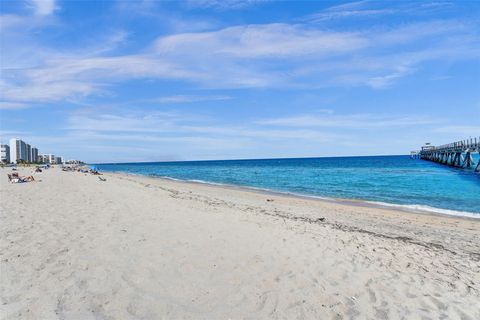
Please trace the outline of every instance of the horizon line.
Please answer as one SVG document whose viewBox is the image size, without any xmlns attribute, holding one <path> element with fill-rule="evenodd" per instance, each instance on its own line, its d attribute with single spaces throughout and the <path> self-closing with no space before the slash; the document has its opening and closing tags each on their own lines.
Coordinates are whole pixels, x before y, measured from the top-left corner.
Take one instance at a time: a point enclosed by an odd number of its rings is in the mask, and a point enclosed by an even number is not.
<svg viewBox="0 0 480 320">
<path fill-rule="evenodd" d="M 279 160 L 302 159 L 307 159 L 330 158 L 343 158 L 366 157 L 390 157 L 403 156 L 407 157 L 410 155 L 404 154 L 392 154 L 388 155 L 384 154 L 382 155 L 360 155 L 338 156 L 324 156 L 302 157 L 289 157 L 267 158 L 248 158 L 226 159 L 214 159 L 192 160 L 173 160 L 151 161 L 145 161 L 123 162 L 86 162 L 86 164 L 105 165 L 128 164 L 136 164 L 165 163 L 170 163 L 193 162 L 201 162 L 224 161 L 239 161 L 262 160 Z"/>
</svg>

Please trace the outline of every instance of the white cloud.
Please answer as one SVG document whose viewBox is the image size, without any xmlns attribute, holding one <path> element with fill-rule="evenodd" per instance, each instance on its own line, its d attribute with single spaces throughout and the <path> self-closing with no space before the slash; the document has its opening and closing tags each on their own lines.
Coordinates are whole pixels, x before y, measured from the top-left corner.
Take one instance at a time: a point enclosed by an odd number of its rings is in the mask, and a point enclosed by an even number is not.
<svg viewBox="0 0 480 320">
<path fill-rule="evenodd" d="M 373 77 L 367 80 L 367 82 L 371 87 L 376 88 L 384 88 L 392 84 L 395 80 L 413 72 L 414 71 L 412 68 L 408 67 L 398 66 L 393 72 L 386 75 L 378 76 Z"/>
<path fill-rule="evenodd" d="M 14 110 L 25 109 L 30 107 L 30 105 L 22 103 L 15 102 L 1 101 L 0 102 L 0 110 Z"/>
<path fill-rule="evenodd" d="M 378 8 L 369 8 L 367 5 L 369 1 L 357 1 L 334 6 L 325 9 L 313 15 L 309 16 L 309 19 L 315 22 L 337 19 L 344 18 L 353 18 L 375 16 L 382 16 L 396 13 L 396 10 L 392 9 Z"/>
<path fill-rule="evenodd" d="M 0 139 L 2 143 L 6 142 L 12 137 L 22 137 L 26 135 L 30 134 L 30 132 L 21 131 L 13 130 L 0 130 Z"/>
<path fill-rule="evenodd" d="M 101 92 L 107 84 L 121 81 L 126 79 L 145 78 L 156 78 L 181 79 L 202 78 L 193 71 L 179 67 L 168 61 L 164 61 L 145 56 L 121 56 L 119 57 L 68 58 L 49 60 L 44 67 L 32 68 L 22 70 L 16 83 L 0 83 L 1 94 L 5 99 L 23 101 L 39 100 L 44 101 L 58 101 L 74 96 L 85 96 Z"/>
<path fill-rule="evenodd" d="M 271 1 L 272 0 L 187 0 L 187 6 L 193 8 L 216 9 L 220 10 L 235 9 L 239 9 L 255 5 L 260 4 Z"/>
<path fill-rule="evenodd" d="M 111 33 L 105 38 L 100 40 L 94 39 L 99 43 L 95 43 L 85 51 L 85 56 L 93 57 L 99 55 L 109 52 L 117 48 L 128 40 L 129 34 L 128 32 L 121 30 Z"/>
<path fill-rule="evenodd" d="M 406 1 L 388 2 L 388 9 L 382 1 L 356 1 L 332 6 L 325 9 L 308 17 L 308 21 L 319 22 L 327 22 L 331 20 L 342 19 L 355 19 L 364 18 L 373 19 L 377 17 L 382 18 L 393 15 L 414 16 L 428 15 L 434 13 L 448 12 L 450 10 L 454 7 L 454 3 L 445 1 L 437 2 L 427 2 L 423 3 L 419 2 Z"/>
<path fill-rule="evenodd" d="M 17 15 L 11 14 L 3 14 L 1 15 L 0 16 L 0 30 L 4 31 L 9 28 L 11 28 L 17 26 L 23 22 L 25 21 L 21 17 Z"/>
<path fill-rule="evenodd" d="M 246 123 L 231 122 L 227 124 L 214 118 L 203 118 L 197 114 L 184 114 L 176 112 L 169 112 L 150 114 L 139 112 L 100 113 L 94 110 L 84 110 L 70 115 L 63 134 L 53 137 L 35 137 L 36 143 L 43 147 L 50 145 L 65 151 L 65 155 L 73 157 L 90 157 L 86 161 L 125 161 L 238 158 L 297 156 L 367 154 L 379 151 L 371 146 L 397 137 L 397 131 L 389 128 L 413 127 L 417 130 L 406 130 L 402 140 L 395 144 L 395 148 L 404 148 L 406 152 L 422 143 L 410 138 L 417 135 L 430 136 L 438 124 L 445 124 L 437 119 L 400 116 L 385 116 L 368 114 L 360 115 L 338 115 L 326 112 L 298 117 L 289 117 Z M 161 145 L 161 148 L 148 148 L 147 145 Z M 365 143 L 365 133 L 370 138 Z M 393 152 L 393 147 L 383 153 Z M 182 150 L 182 156 L 178 156 L 178 150 Z M 103 150 L 101 154 L 96 152 L 92 150 Z M 377 135 L 380 129 L 383 135 Z M 74 154 L 82 149 L 81 153 Z M 109 158 L 111 154 L 116 156 Z"/>
<path fill-rule="evenodd" d="M 447 133 L 451 135 L 452 136 L 457 137 L 457 139 L 462 140 L 471 137 L 476 138 L 474 137 L 480 138 L 480 126 L 478 125 L 448 125 L 446 126 L 442 126 L 434 129 L 434 132 L 439 133 Z M 480 113 L 478 116 L 480 117 Z"/>
<path fill-rule="evenodd" d="M 383 30 L 379 30 L 373 37 L 376 45 L 395 45 L 395 46 L 408 44 L 419 40 L 426 41 L 433 39 L 439 41 L 438 37 L 448 37 L 458 33 L 463 34 L 469 34 L 471 26 L 467 23 L 456 20 L 430 20 L 430 21 L 410 23 L 394 27 L 386 28 Z M 444 42 L 449 39 L 443 39 Z M 427 44 L 431 44 L 428 41 Z"/>
<path fill-rule="evenodd" d="M 338 31 L 308 23 L 289 24 L 279 23 L 235 26 L 207 32 L 183 33 L 159 37 L 148 46 L 131 54 L 113 55 L 111 49 L 124 42 L 129 34 L 123 31 L 115 32 L 100 44 L 72 51 L 68 55 L 54 48 L 44 47 L 17 36 L 18 30 L 2 34 L 2 40 L 7 41 L 3 54 L 2 77 L 0 84 L 0 95 L 2 99 L 14 102 L 39 101 L 59 101 L 109 92 L 116 84 L 137 79 L 160 79 L 184 81 L 199 88 L 219 89 L 234 88 L 283 88 L 287 87 L 314 88 L 334 86 L 368 86 L 379 89 L 391 86 L 402 78 L 414 74 L 424 62 L 435 60 L 446 60 L 477 59 L 480 54 L 480 44 L 473 24 L 436 20 L 427 22 L 403 24 L 392 27 L 366 27 L 351 31 Z M 161 103 L 199 101 L 198 97 L 185 97 L 177 96 L 157 101 Z M 329 11 L 352 10 L 365 5 L 361 2 L 346 5 Z"/>
<path fill-rule="evenodd" d="M 64 134 L 54 137 L 47 136 L 41 137 L 36 136 L 34 140 L 43 145 L 53 145 L 57 148 L 63 150 L 70 157 L 81 157 L 88 161 L 109 161 L 108 153 L 115 153 L 115 161 L 173 160 L 186 159 L 203 159 L 248 157 L 269 155 L 269 149 L 276 149 L 280 157 L 286 145 L 291 151 L 299 147 L 294 144 L 300 139 L 308 145 L 318 145 L 319 142 L 328 143 L 335 141 L 341 145 L 344 141 L 352 141 L 346 135 L 309 129 L 285 128 L 277 128 L 271 129 L 259 127 L 253 123 L 247 124 L 227 124 L 219 122 L 215 119 L 206 119 L 198 115 L 173 113 L 169 112 L 150 114 L 136 112 L 128 113 L 101 113 L 89 110 L 74 113 L 69 117 L 67 125 L 64 129 Z M 93 150 L 102 150 L 106 158 L 97 158 L 102 156 L 98 152 L 92 153 L 88 151 Z M 76 150 L 69 149 L 72 144 L 78 149 L 82 150 L 82 154 L 75 154 Z M 144 146 L 161 144 L 162 148 L 148 148 Z M 183 150 L 182 157 L 178 156 L 178 150 Z"/>
<path fill-rule="evenodd" d="M 65 79 L 61 82 L 60 78 L 58 81 L 48 82 L 31 82 L 19 85 L 14 85 L 0 84 L 1 96 L 6 99 L 25 102 L 29 102 L 34 101 L 39 102 L 58 101 L 68 99 L 66 98 L 84 97 L 100 91 L 101 85 L 90 82 L 73 81 L 69 79 Z"/>
<path fill-rule="evenodd" d="M 46 16 L 52 14 L 58 8 L 55 0 L 30 0 L 29 3 L 32 7 L 34 10 L 36 15 L 42 16 Z"/>
<path fill-rule="evenodd" d="M 218 101 L 231 100 L 232 98 L 231 96 L 223 95 L 173 95 L 171 96 L 166 96 L 147 100 L 150 102 L 156 102 L 164 104 L 168 104 L 173 103 L 171 104 L 184 103 L 190 103 L 208 101 Z"/>
<path fill-rule="evenodd" d="M 401 127 L 408 126 L 428 125 L 442 122 L 441 120 L 428 118 L 400 116 L 386 116 L 367 114 L 337 115 L 333 114 L 308 114 L 304 115 L 261 120 L 256 122 L 263 125 L 296 127 L 318 127 L 341 128 L 352 129 Z"/>
<path fill-rule="evenodd" d="M 155 44 L 156 51 L 161 54 L 187 54 L 192 52 L 209 54 L 222 57 L 229 56 L 241 58 L 268 58 L 275 59 L 289 57 L 304 57 L 310 55 L 331 55 L 336 53 L 351 52 L 365 46 L 367 42 L 365 38 L 355 32 L 339 32 L 315 30 L 302 25 L 292 25 L 279 24 L 252 25 L 231 27 L 212 32 L 188 33 L 159 38 Z"/>
<path fill-rule="evenodd" d="M 180 136 L 193 135 L 197 137 L 239 137 L 251 139 L 263 138 L 268 139 L 313 139 L 319 141 L 333 140 L 342 136 L 336 133 L 327 133 L 316 130 L 300 128 L 302 129 L 282 128 L 267 128 L 259 126 L 254 123 L 246 125 L 238 125 L 232 124 L 228 125 L 220 124 L 213 119 L 206 119 L 200 115 L 188 116 L 172 112 L 153 113 L 140 115 L 136 114 L 100 114 L 93 112 L 84 112 L 71 115 L 68 120 L 65 130 L 84 132 L 93 132 L 106 134 L 106 137 L 112 135 L 111 139 L 114 139 L 123 133 L 134 134 L 141 134 L 147 139 L 156 139 L 160 136 L 164 139 L 172 139 Z"/>
<path fill-rule="evenodd" d="M 79 114 L 75 114 L 69 117 L 66 128 L 69 130 L 117 132 L 153 132 L 158 133 L 170 130 L 173 125 L 177 120 L 177 115 L 168 113 L 145 114 L 140 116 L 131 114 L 127 115 L 101 114 L 81 113 Z"/>
</svg>

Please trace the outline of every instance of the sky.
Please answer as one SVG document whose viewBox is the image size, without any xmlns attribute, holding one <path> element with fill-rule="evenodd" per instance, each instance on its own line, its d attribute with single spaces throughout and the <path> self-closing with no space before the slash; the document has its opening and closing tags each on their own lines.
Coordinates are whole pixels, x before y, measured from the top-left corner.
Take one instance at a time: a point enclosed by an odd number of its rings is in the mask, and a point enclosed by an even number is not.
<svg viewBox="0 0 480 320">
<path fill-rule="evenodd" d="M 107 1 L 1 0 L 0 5 L 0 139 L 3 144 L 15 136 L 39 148 L 40 153 L 50 153 L 87 162 L 123 162 L 363 155 L 407 154 L 427 142 L 442 144 L 480 135 L 480 1 L 359 1 L 355 2 L 333 1 L 198 0 L 194 1 Z"/>
</svg>

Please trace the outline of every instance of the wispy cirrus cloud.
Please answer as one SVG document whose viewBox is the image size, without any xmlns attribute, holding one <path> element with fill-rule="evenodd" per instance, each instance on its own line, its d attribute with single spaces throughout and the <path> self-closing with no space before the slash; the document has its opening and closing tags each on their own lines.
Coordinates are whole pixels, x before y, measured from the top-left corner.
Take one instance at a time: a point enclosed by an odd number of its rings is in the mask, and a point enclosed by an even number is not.
<svg viewBox="0 0 480 320">
<path fill-rule="evenodd" d="M 386 15 L 397 13 L 396 9 L 374 8 L 369 7 L 369 1 L 355 1 L 357 2 L 344 3 L 344 4 L 332 6 L 325 9 L 308 17 L 308 19 L 315 22 L 332 20 L 336 19 L 345 18 L 353 18 Z"/>
<path fill-rule="evenodd" d="M 202 117 L 201 114 L 190 114 L 175 112 L 142 113 L 138 112 L 106 113 L 87 110 L 70 114 L 65 131 L 65 139 L 72 143 L 87 144 L 84 148 L 106 146 L 111 147 L 117 144 L 134 148 L 147 144 L 161 144 L 161 148 L 134 151 L 136 158 L 132 158 L 132 149 L 118 149 L 116 153 L 116 161 L 169 160 L 189 159 L 242 158 L 295 155 L 312 156 L 323 150 L 329 150 L 335 154 L 367 154 L 372 151 L 372 143 L 383 141 L 388 138 L 398 141 L 396 148 L 400 146 L 407 151 L 414 145 L 423 143 L 422 139 L 412 140 L 419 131 L 432 132 L 440 124 L 445 125 L 449 122 L 438 119 L 400 115 L 348 114 L 337 114 L 333 112 L 325 112 L 280 118 L 265 119 L 246 123 L 222 123 L 219 119 Z M 180 156 L 174 152 L 180 144 L 185 152 Z M 398 128 L 406 131 L 400 140 L 396 134 Z M 56 143 L 63 143 L 63 138 L 57 138 Z M 369 137 L 368 144 L 364 138 L 366 133 Z M 103 159 L 90 159 L 98 162 Z M 404 130 L 407 128 L 415 128 L 415 130 Z M 383 135 L 377 135 L 380 129 Z"/>
<path fill-rule="evenodd" d="M 132 113 L 124 113 L 120 114 L 104 113 L 100 114 L 96 112 L 84 110 L 86 111 L 71 114 L 68 119 L 65 129 L 71 131 L 103 132 L 109 134 L 128 133 L 149 134 L 152 136 L 172 137 L 186 135 L 226 137 L 241 137 L 254 139 L 260 137 L 274 139 L 298 139 L 298 138 L 327 140 L 337 138 L 340 134 L 319 132 L 318 130 L 290 128 L 287 125 L 282 128 L 266 128 L 255 123 L 245 124 L 237 124 L 226 126 L 214 118 L 206 118 L 200 114 L 190 115 L 176 112 Z"/>
<path fill-rule="evenodd" d="M 416 73 L 423 63 L 440 60 L 453 61 L 475 59 L 480 55 L 480 41 L 475 28 L 479 23 L 437 19 L 435 20 L 383 26 L 365 27 L 339 31 L 307 22 L 297 23 L 269 23 L 231 26 L 211 31 L 182 33 L 158 37 L 145 47 L 129 54 L 112 54 L 110 49 L 126 40 L 128 34 L 123 31 L 115 32 L 102 44 L 67 54 L 49 47 L 33 47 L 25 42 L 18 42 L 12 34 L 2 35 L 12 46 L 5 46 L 6 63 L 2 67 L 1 96 L 3 100 L 22 102 L 37 100 L 42 101 L 54 101 L 103 94 L 122 82 L 143 79 L 160 79 L 182 81 L 198 88 L 222 89 L 299 87 L 308 88 L 346 86 L 366 86 L 376 89 L 388 87 L 403 78 Z M 341 12 L 364 9 L 365 3 L 359 2 L 326 9 L 333 12 Z M 20 58 L 17 52 L 32 52 L 38 52 L 33 60 Z M 17 61 L 29 61 L 20 65 Z"/>
<path fill-rule="evenodd" d="M 31 105 L 23 103 L 13 102 L 4 101 L 0 101 L 0 110 L 17 110 L 29 108 Z"/>
<path fill-rule="evenodd" d="M 36 15 L 43 16 L 49 15 L 53 13 L 54 13 L 54 11 L 58 9 L 58 8 L 57 4 L 55 0 L 29 0 L 28 2 L 29 4 L 33 9 Z"/>
<path fill-rule="evenodd" d="M 380 1 L 367 1 L 354 1 L 328 7 L 307 17 L 306 19 L 313 22 L 325 23 L 331 21 L 353 19 L 379 19 L 396 15 L 413 16 L 427 16 L 436 13 L 447 12 L 456 6 L 454 3 L 449 1 L 437 1 L 425 2 L 405 1 L 389 2 L 387 6 Z"/>
<path fill-rule="evenodd" d="M 161 97 L 147 100 L 150 102 L 157 102 L 163 104 L 172 104 L 187 103 L 191 103 L 207 101 L 221 101 L 234 99 L 230 96 L 224 95 L 174 95 Z"/>
<path fill-rule="evenodd" d="M 414 69 L 410 67 L 400 65 L 394 69 L 391 73 L 384 75 L 378 76 L 374 76 L 365 81 L 365 82 L 373 88 L 383 88 L 388 86 L 392 84 L 395 80 L 414 72 Z"/>
<path fill-rule="evenodd" d="M 264 3 L 272 1 L 270 0 L 187 0 L 186 3 L 188 7 L 193 8 L 212 9 L 222 10 L 239 9 L 251 6 L 258 5 Z"/>
<path fill-rule="evenodd" d="M 268 119 L 261 120 L 257 122 L 262 125 L 294 127 L 315 127 L 319 128 L 324 127 L 331 128 L 358 129 L 390 127 L 402 127 L 439 124 L 445 121 L 438 119 L 433 119 L 429 117 L 394 116 L 366 114 L 352 114 L 348 115 L 326 114 L 307 114 L 288 117 Z"/>
<path fill-rule="evenodd" d="M 355 2 L 323 9 L 327 2 L 314 2 L 292 11 L 291 4 L 229 1 L 197 1 L 191 5 L 187 3 L 150 1 L 91 2 L 86 12 L 68 2 L 33 2 L 23 1 L 6 9 L 1 18 L 0 112 L 13 116 L 6 122 L 2 116 L 2 129 L 12 136 L 17 129 L 22 137 L 47 151 L 65 150 L 64 154 L 90 161 L 120 161 L 182 159 L 365 154 L 406 152 L 432 137 L 443 143 L 457 134 L 478 130 L 474 123 L 466 123 L 465 118 L 475 118 L 478 108 L 474 85 L 480 54 L 479 22 L 475 18 L 479 7 L 474 4 L 419 2 Z M 442 82 L 430 80 L 439 76 L 452 78 Z M 474 106 L 453 111 L 451 105 Z M 312 8 L 320 11 L 303 15 Z M 268 15 L 259 12 L 264 5 Z M 38 123 L 50 129 L 45 133 Z M 88 107 L 77 113 L 79 106 Z"/>
<path fill-rule="evenodd" d="M 86 96 L 97 93 L 101 93 L 108 84 L 115 83 L 128 79 L 150 78 L 183 79 L 202 78 L 199 74 L 168 61 L 164 61 L 146 56 L 133 56 L 78 58 L 72 57 L 58 58 L 46 61 L 44 66 L 11 71 L 11 75 L 17 75 L 14 83 L 5 81 L 0 84 L 1 96 L 8 100 L 29 101 L 35 100 L 44 101 L 57 101 L 76 96 Z"/>
<path fill-rule="evenodd" d="M 471 137 L 480 137 L 480 125 L 448 125 L 446 126 L 442 126 L 434 129 L 434 132 L 439 133 L 446 133 L 451 135 L 455 137 L 460 140 Z"/>
<path fill-rule="evenodd" d="M 275 59 L 301 57 L 312 55 L 330 55 L 357 50 L 365 46 L 367 42 L 366 38 L 356 32 L 340 32 L 316 30 L 303 25 L 296 25 L 275 23 L 276 24 L 237 26 L 225 28 L 217 31 L 198 33 L 190 33 L 175 35 L 159 38 L 154 45 L 155 50 L 161 54 L 178 53 L 188 53 L 194 50 L 212 54 L 216 56 L 256 59 L 266 58 Z"/>
<path fill-rule="evenodd" d="M 345 129 L 360 131 L 368 129 L 383 128 L 426 126 L 434 126 L 445 123 L 445 120 L 438 118 L 398 115 L 350 114 L 336 114 L 328 110 L 318 113 L 257 120 L 248 124 L 239 124 L 224 126 L 214 118 L 206 118 L 198 114 L 191 115 L 175 112 L 126 113 L 120 114 L 100 113 L 84 109 L 84 112 L 74 113 L 70 115 L 65 129 L 96 132 L 126 132 L 149 133 L 165 135 L 165 133 L 192 133 L 208 135 L 254 137 L 285 138 L 291 139 L 298 138 L 317 138 L 321 136 L 334 138 L 339 136 L 338 132 Z M 337 129 L 329 135 L 317 130 L 322 128 Z"/>
</svg>

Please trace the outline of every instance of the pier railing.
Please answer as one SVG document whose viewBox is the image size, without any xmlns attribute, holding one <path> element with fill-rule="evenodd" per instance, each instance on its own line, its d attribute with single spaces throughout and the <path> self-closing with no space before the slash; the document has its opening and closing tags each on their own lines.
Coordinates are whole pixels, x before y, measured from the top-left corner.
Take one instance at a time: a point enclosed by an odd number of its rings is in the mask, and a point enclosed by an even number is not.
<svg viewBox="0 0 480 320">
<path fill-rule="evenodd" d="M 480 136 L 477 140 L 476 136 L 475 138 L 471 138 L 466 140 L 460 141 L 455 142 L 435 147 L 434 146 L 435 150 L 441 150 L 439 151 L 445 150 L 445 151 L 461 149 L 464 150 L 470 149 L 477 150 L 477 152 L 480 145 Z"/>
<path fill-rule="evenodd" d="M 475 137 L 464 140 L 438 146 L 425 145 L 420 151 L 411 153 L 412 157 L 418 157 L 422 159 L 460 168 L 474 168 L 474 172 L 480 172 L 480 158 L 477 162 L 476 166 L 473 158 L 473 154 L 480 154 L 480 137 Z"/>
</svg>

